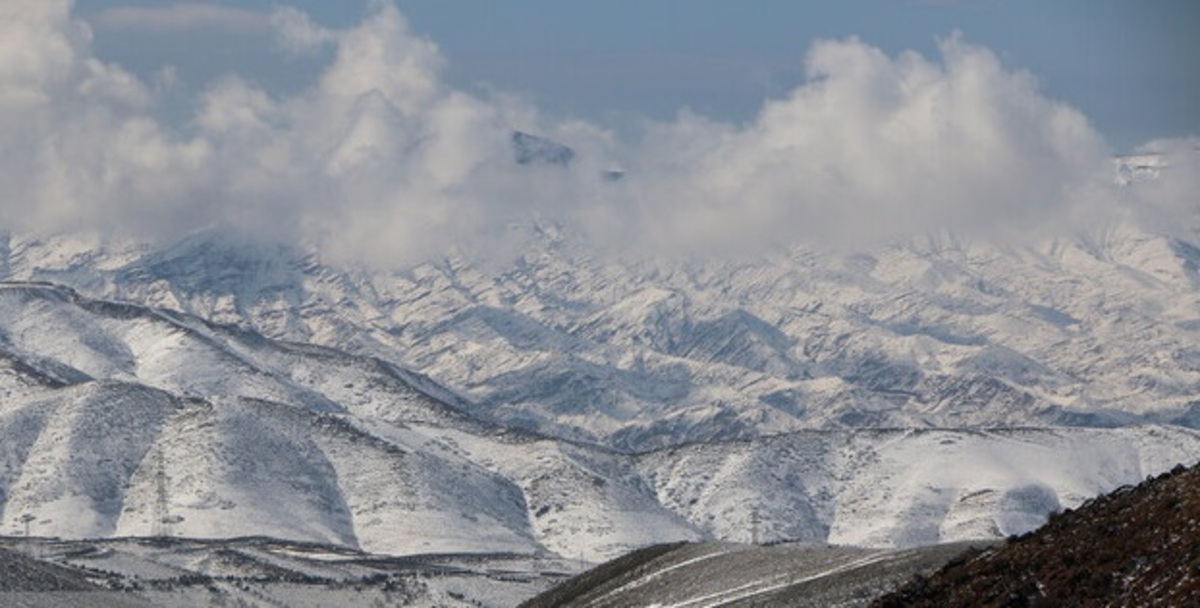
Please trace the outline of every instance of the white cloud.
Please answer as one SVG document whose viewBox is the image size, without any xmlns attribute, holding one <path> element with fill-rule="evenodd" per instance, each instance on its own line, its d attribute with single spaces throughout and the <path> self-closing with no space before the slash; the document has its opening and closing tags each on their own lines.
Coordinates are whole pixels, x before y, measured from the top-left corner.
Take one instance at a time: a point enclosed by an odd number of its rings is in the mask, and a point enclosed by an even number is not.
<svg viewBox="0 0 1200 608">
<path fill-rule="evenodd" d="M 163 149 L 165 136 L 154 122 L 143 117 L 153 94 L 133 76 L 116 66 L 101 63 L 89 55 L 90 31 L 85 25 L 70 19 L 68 1 L 16 0 L 5 5 L 20 17 L 0 20 L 0 151 L 0 177 L 5 198 L 0 213 L 6 224 L 19 227 L 50 228 L 68 224 L 87 225 L 99 215 L 111 213 L 132 190 L 148 193 L 156 188 L 152 184 L 175 179 L 169 159 L 152 157 Z"/>
<path fill-rule="evenodd" d="M 270 23 L 276 33 L 277 38 L 284 50 L 295 53 L 304 53 L 311 52 L 336 43 L 338 33 L 314 23 L 307 13 L 291 7 L 281 7 L 270 16 Z"/>
<path fill-rule="evenodd" d="M 963 43 L 957 36 L 941 42 L 942 61 L 932 61 L 911 52 L 893 58 L 857 39 L 817 42 L 807 60 L 809 80 L 784 99 L 767 102 L 754 124 L 739 130 L 684 114 L 675 124 L 660 127 L 642 158 L 648 191 L 638 198 L 653 224 L 664 227 L 663 239 L 684 242 L 729 239 L 818 239 L 855 246 L 931 228 L 994 232 L 1059 222 L 1075 203 L 1074 190 L 1094 179 L 1109 154 L 1103 142 L 1076 110 L 1040 96 L 1030 75 L 1006 70 L 990 51 Z"/>
<path fill-rule="evenodd" d="M 0 21 L 0 224 L 21 229 L 57 229 L 84 226 L 166 237 L 221 221 L 268 237 L 305 240 L 331 254 L 391 264 L 408 263 L 458 247 L 489 253 L 517 247 L 507 226 L 534 216 L 564 223 L 604 243 L 659 243 L 668 251 L 737 248 L 769 242 L 805 240 L 846 247 L 864 246 L 930 229 L 948 229 L 990 235 L 1071 229 L 1115 205 L 1107 146 L 1076 110 L 1041 95 L 1032 76 L 1006 68 L 992 52 L 950 37 L 935 60 L 909 52 L 893 57 L 856 39 L 815 44 L 806 62 L 810 80 L 783 98 L 769 101 L 749 125 L 730 125 L 683 111 L 674 122 L 653 125 L 642 142 L 622 144 L 611 133 L 582 122 L 550 124 L 518 97 L 499 94 L 483 98 L 452 89 L 441 77 L 444 60 L 434 43 L 413 33 L 393 3 L 379 1 L 361 25 L 343 30 L 324 29 L 296 10 L 281 9 L 270 23 L 288 50 L 331 49 L 333 58 L 307 91 L 278 98 L 253 83 L 227 76 L 207 87 L 187 128 L 171 128 L 151 118 L 158 89 L 91 55 L 89 28 L 71 17 L 69 1 L 11 0 L 3 6 L 17 17 Z M 513 128 L 549 135 L 577 149 L 571 167 L 515 167 L 508 145 Z M 1155 223 L 1191 208 L 1194 183 L 1137 193 L 1158 200 Z M 616 164 L 629 170 L 626 179 L 612 184 L 600 176 Z M 1170 155 L 1196 154 L 1160 145 Z"/>
<path fill-rule="evenodd" d="M 1149 157 L 1148 162 L 1155 166 L 1155 179 L 1138 179 L 1131 184 L 1129 205 L 1133 213 L 1142 224 L 1157 232 L 1188 238 L 1193 238 L 1200 233 L 1200 137 L 1151 141 L 1137 149 L 1134 154 Z"/>
<path fill-rule="evenodd" d="M 119 6 L 106 9 L 96 14 L 91 21 L 97 27 L 113 29 L 136 29 L 158 31 L 172 31 L 206 29 L 210 28 L 237 31 L 262 31 L 267 29 L 270 23 L 270 15 L 223 5 L 204 2 L 178 2 L 168 6 Z"/>
</svg>

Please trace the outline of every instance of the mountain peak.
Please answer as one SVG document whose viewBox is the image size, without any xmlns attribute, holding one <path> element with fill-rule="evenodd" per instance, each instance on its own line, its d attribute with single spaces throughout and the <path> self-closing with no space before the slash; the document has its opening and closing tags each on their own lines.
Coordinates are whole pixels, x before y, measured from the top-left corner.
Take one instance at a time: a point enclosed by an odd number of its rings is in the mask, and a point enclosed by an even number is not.
<svg viewBox="0 0 1200 608">
<path fill-rule="evenodd" d="M 568 167 L 575 157 L 575 151 L 569 147 L 553 140 L 519 131 L 513 131 L 511 138 L 511 143 L 514 160 L 518 165 L 552 165 L 564 167 Z"/>
</svg>

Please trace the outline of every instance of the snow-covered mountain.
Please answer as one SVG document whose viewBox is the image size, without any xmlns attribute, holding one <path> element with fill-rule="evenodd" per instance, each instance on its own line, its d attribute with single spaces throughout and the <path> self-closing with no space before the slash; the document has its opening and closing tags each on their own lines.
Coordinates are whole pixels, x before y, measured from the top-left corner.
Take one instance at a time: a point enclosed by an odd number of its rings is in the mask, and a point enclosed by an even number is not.
<svg viewBox="0 0 1200 608">
<path fill-rule="evenodd" d="M 329 262 L 299 246 L 267 245 L 226 229 L 209 229 L 162 248 L 72 235 L 36 238 L 12 235 L 0 243 L 0 268 L 9 279 L 53 281 L 91 296 L 143 303 L 262 333 L 269 338 L 314 344 L 376 358 L 421 373 L 454 390 L 472 414 L 505 425 L 632 449 L 814 429 L 901 427 L 1075 426 L 1105 427 L 1147 422 L 1200 426 L 1200 245 L 1182 237 L 1153 234 L 1127 224 L 1081 236 L 1016 247 L 933 235 L 851 256 L 797 247 L 738 261 L 619 262 L 590 252 L 579 240 L 550 226 L 536 227 L 531 248 L 510 264 L 450 258 L 401 270 L 381 271 Z"/>
<path fill-rule="evenodd" d="M 646 541 L 701 537 L 689 524 L 660 505 L 642 481 L 632 458 L 506 431 L 459 413 L 453 395 L 425 378 L 381 361 L 311 346 L 273 342 L 259 336 L 157 309 L 85 299 L 66 289 L 50 285 L 12 284 L 0 287 L 0 350 L 4 351 L 3 404 L 0 408 L 0 498 L 5 532 L 21 533 L 25 514 L 33 516 L 30 533 L 75 538 L 158 534 L 165 519 L 172 534 L 196 537 L 270 536 L 343 545 L 380 553 L 507 552 L 533 554 L 549 550 L 576 556 L 576 535 L 585 537 L 584 547 L 603 556 Z M 549 505 L 581 527 L 540 525 L 535 514 Z"/>
<path fill-rule="evenodd" d="M 207 229 L 166 245 L 81 234 L 7 234 L 0 243 L 0 415 L 0 531 L 78 538 L 162 534 L 222 538 L 261 535 L 395 554 L 462 552 L 607 558 L 647 544 L 680 540 L 799 540 L 886 548 L 1003 536 L 1032 529 L 1049 513 L 1200 456 L 1200 239 L 1115 223 L 1087 234 L 1007 245 L 938 233 L 854 254 L 793 246 L 739 259 L 626 259 L 598 254 L 576 235 L 549 223 L 528 228 L 528 247 L 510 263 L 454 257 L 391 271 L 330 261 L 303 244 L 272 244 L 226 227 Z M 1167 169 L 1149 156 L 1118 160 L 1118 180 L 1128 186 Z"/>
<path fill-rule="evenodd" d="M 1053 511 L 1200 456 L 1200 433 L 1180 426 L 1137 426 L 1114 429 L 906 430 L 806 431 L 747 441 L 701 443 L 636 454 L 503 428 L 469 413 L 476 405 L 424 376 L 379 359 L 318 346 L 270 340 L 256 333 L 160 308 L 90 298 L 52 284 L 11 283 L 0 286 L 0 531 L 74 538 L 171 534 L 209 539 L 261 535 L 395 554 L 506 553 L 604 559 L 647 544 L 679 540 L 804 540 L 887 547 L 972 538 L 992 538 L 1032 529 Z"/>
</svg>

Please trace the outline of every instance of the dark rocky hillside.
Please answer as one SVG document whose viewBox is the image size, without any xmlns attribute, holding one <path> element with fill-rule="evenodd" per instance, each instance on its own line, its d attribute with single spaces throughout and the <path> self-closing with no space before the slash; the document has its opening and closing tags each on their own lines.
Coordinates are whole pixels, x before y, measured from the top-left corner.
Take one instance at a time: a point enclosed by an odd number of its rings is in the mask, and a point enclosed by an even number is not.
<svg viewBox="0 0 1200 608">
<path fill-rule="evenodd" d="M 80 572 L 27 557 L 0 547 L 0 593 L 35 592 L 99 592 L 101 588 L 88 581 Z"/>
<path fill-rule="evenodd" d="M 1200 594 L 1200 467 L 1179 468 L 1135 486 L 1123 488 L 1052 517 L 1044 527 L 994 548 L 956 560 L 930 577 L 918 576 L 895 592 L 874 602 L 875 607 L 924 606 L 955 607 L 1016 606 L 1192 606 Z"/>
<path fill-rule="evenodd" d="M 0 606 L 10 606 L 26 608 L 63 608 L 79 606 L 103 606 L 115 608 L 150 608 L 150 604 L 130 595 L 106 590 L 89 580 L 83 571 L 32 558 L 0 547 Z"/>
</svg>

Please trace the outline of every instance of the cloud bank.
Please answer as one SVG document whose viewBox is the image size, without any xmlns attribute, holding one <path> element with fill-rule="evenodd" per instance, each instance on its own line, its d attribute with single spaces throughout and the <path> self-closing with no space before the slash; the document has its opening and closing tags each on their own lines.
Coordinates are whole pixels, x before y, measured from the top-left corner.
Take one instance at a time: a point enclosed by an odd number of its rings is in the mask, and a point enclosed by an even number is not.
<svg viewBox="0 0 1200 608">
<path fill-rule="evenodd" d="M 808 82 L 782 100 L 768 101 L 754 123 L 738 130 L 685 115 L 677 123 L 661 127 L 658 156 L 667 156 L 673 148 L 700 151 L 677 166 L 649 172 L 662 180 L 644 200 L 658 200 L 676 192 L 677 206 L 649 209 L 649 214 L 667 212 L 660 225 L 681 227 L 680 240 L 699 234 L 711 239 L 731 234 L 738 239 L 767 234 L 782 223 L 787 231 L 772 235 L 867 242 L 931 228 L 986 232 L 1024 230 L 1039 224 L 1057 224 L 1073 211 L 1081 186 L 1092 182 L 1110 152 L 1078 111 L 1040 96 L 1030 75 L 1006 70 L 990 51 L 964 43 L 957 35 L 940 42 L 940 62 L 909 52 L 894 58 L 855 39 L 818 42 L 807 57 Z"/>
<path fill-rule="evenodd" d="M 952 36 L 940 42 L 940 58 L 908 53 L 893 57 L 857 39 L 817 42 L 805 60 L 809 79 L 784 98 L 767 101 L 756 119 L 745 126 L 717 122 L 684 110 L 674 121 L 650 126 L 641 140 L 629 142 L 585 122 L 550 122 L 519 97 L 501 94 L 480 97 L 451 88 L 442 77 L 445 60 L 433 42 L 413 33 L 392 2 L 378 1 L 360 25 L 342 30 L 325 29 L 295 9 L 281 9 L 266 20 L 281 49 L 291 53 L 326 52 L 333 58 L 306 91 L 284 99 L 232 75 L 207 86 L 188 125 L 167 125 L 153 119 L 158 92 L 126 71 L 92 56 L 89 27 L 72 17 L 69 0 L 8 0 L 0 14 L 0 222 L 9 229 L 46 231 L 91 228 L 165 239 L 212 224 L 230 224 L 267 238 L 299 240 L 332 255 L 403 265 L 456 249 L 481 253 L 515 247 L 510 226 L 536 220 L 558 222 L 603 244 L 657 243 L 662 251 L 704 251 L 800 241 L 861 248 L 926 230 L 949 229 L 988 236 L 1072 229 L 1110 213 L 1129 196 L 1112 185 L 1111 152 L 1078 110 L 1042 96 L 1032 75 L 1006 68 L 992 52 Z M 508 146 L 513 129 L 537 133 L 568 144 L 578 153 L 570 167 L 516 166 Z M 183 3 L 156 13 L 112 13 L 169 28 L 181 14 L 197 10 L 218 21 L 246 17 Z M 1190 208 L 1186 187 L 1166 182 L 1143 195 L 1165 199 L 1158 218 Z M 626 178 L 615 182 L 603 176 L 616 166 L 626 170 Z M 1173 155 L 1181 145 L 1159 145 Z"/>
</svg>

